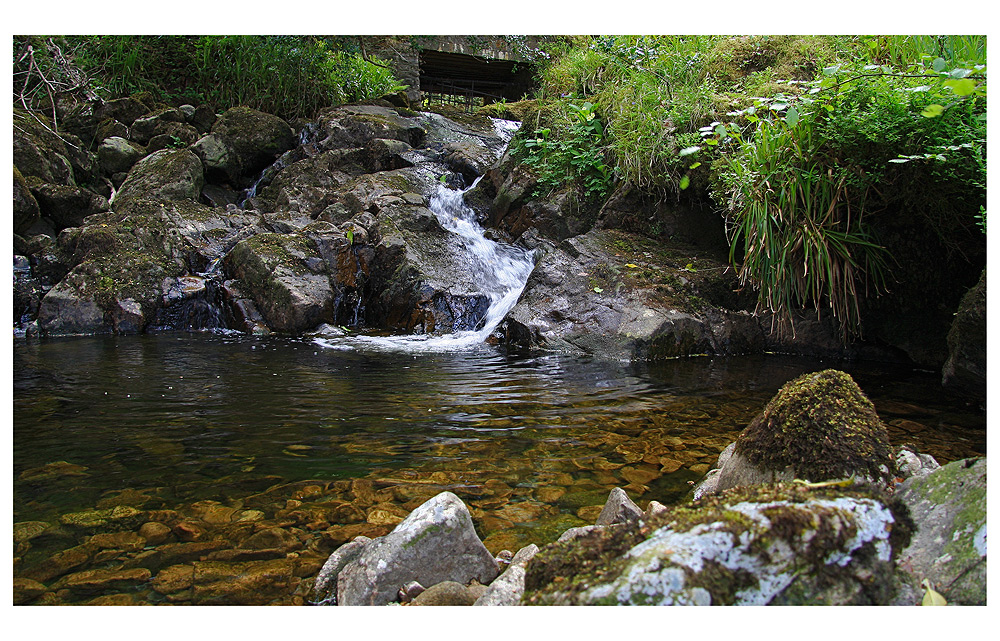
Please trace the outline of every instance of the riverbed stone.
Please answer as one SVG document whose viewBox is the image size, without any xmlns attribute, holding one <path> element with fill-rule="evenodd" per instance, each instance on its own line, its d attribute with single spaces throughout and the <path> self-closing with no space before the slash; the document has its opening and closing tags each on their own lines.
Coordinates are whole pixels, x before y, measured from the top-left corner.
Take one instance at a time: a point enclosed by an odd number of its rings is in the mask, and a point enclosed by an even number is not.
<svg viewBox="0 0 1000 641">
<path fill-rule="evenodd" d="M 97 592 L 122 589 L 136 586 L 144 583 L 151 578 L 151 572 L 144 568 L 135 568 L 131 569 L 92 569 L 74 573 L 64 577 L 51 586 L 54 590 L 67 589 L 76 594 L 92 594 Z"/>
<path fill-rule="evenodd" d="M 140 159 L 146 155 L 146 150 L 137 143 L 127 140 L 123 137 L 112 136 L 103 140 L 99 147 L 97 153 L 101 169 L 105 174 L 110 175 L 129 171 Z"/>
<path fill-rule="evenodd" d="M 927 474 L 912 476 L 897 488 L 897 496 L 908 506 L 917 530 L 909 546 L 903 550 L 898 561 L 899 567 L 912 576 L 915 585 L 924 579 L 930 580 L 935 589 L 952 604 L 985 605 L 987 572 L 986 513 L 986 458 L 954 461 Z"/>
<path fill-rule="evenodd" d="M 431 585 L 449 580 L 465 583 L 474 578 L 485 585 L 497 576 L 498 568 L 495 560 L 477 536 L 468 509 L 457 496 L 450 492 L 442 492 L 416 509 L 390 533 L 367 544 L 358 558 L 347 564 L 338 577 L 337 602 L 342 605 L 380 605 L 394 601 L 401 586 L 410 581 L 417 581 L 423 585 Z"/>
<path fill-rule="evenodd" d="M 504 572 L 489 584 L 485 592 L 477 599 L 473 605 L 480 606 L 513 606 L 520 605 L 520 601 L 524 591 L 524 580 L 527 564 L 539 550 L 538 545 L 531 544 L 518 551 L 511 560 L 510 564 Z"/>
<path fill-rule="evenodd" d="M 22 577 L 15 577 L 13 580 L 13 604 L 19 605 L 30 603 L 49 590 L 44 584 L 34 580 Z"/>
<path fill-rule="evenodd" d="M 597 518 L 596 525 L 610 525 L 616 523 L 622 523 L 639 520 L 643 514 L 642 510 L 631 500 L 623 489 L 617 487 L 611 490 L 608 499 Z"/>
<path fill-rule="evenodd" d="M 223 113 L 212 125 L 212 133 L 221 137 L 232 151 L 242 176 L 249 177 L 259 172 L 275 161 L 281 154 L 293 148 L 296 143 L 295 135 L 287 122 L 275 116 L 246 107 L 234 107 Z"/>
<path fill-rule="evenodd" d="M 475 604 L 476 598 L 468 587 L 455 581 L 444 581 L 431 586 L 412 599 L 411 604 L 415 606 L 469 606 Z"/>
<path fill-rule="evenodd" d="M 741 434 L 730 457 L 721 468 L 715 489 L 720 491 L 734 486 L 800 479 L 816 482 L 852 477 L 885 487 L 892 482 L 896 467 L 885 426 L 879 418 L 872 403 L 848 374 L 834 369 L 804 375 L 784 385 Z"/>
<path fill-rule="evenodd" d="M 141 198 L 152 200 L 166 201 L 184 199 L 197 201 L 204 185 L 204 169 L 200 159 L 190 150 L 163 149 L 141 159 L 132 167 L 114 200 L 116 208 Z"/>
</svg>

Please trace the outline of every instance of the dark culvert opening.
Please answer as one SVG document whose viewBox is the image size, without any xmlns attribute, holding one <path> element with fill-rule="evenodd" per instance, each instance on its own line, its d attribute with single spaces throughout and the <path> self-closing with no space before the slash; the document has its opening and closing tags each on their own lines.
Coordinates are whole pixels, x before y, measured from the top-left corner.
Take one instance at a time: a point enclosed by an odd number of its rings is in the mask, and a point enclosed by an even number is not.
<svg viewBox="0 0 1000 641">
<path fill-rule="evenodd" d="M 494 103 L 502 100 L 513 101 L 519 100 L 535 88 L 534 71 L 530 63 L 486 58 L 472 55 L 425 50 L 420 52 L 420 88 L 425 102 L 429 104 L 448 104 L 464 106 L 468 112 L 475 107 Z"/>
</svg>

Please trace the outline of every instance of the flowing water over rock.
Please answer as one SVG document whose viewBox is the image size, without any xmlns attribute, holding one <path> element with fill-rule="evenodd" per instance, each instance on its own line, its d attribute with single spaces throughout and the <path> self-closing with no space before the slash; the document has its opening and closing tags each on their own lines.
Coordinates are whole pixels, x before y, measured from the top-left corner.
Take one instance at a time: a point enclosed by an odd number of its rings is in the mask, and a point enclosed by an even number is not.
<svg viewBox="0 0 1000 641">
<path fill-rule="evenodd" d="M 486 238 L 482 227 L 477 223 L 474 211 L 465 204 L 464 195 L 467 190 L 454 190 L 441 185 L 430 200 L 429 207 L 441 225 L 460 239 L 460 246 L 466 254 L 461 258 L 467 261 L 468 288 L 485 294 L 490 302 L 482 318 L 475 319 L 473 328 L 459 331 L 441 336 L 415 335 L 387 337 L 363 336 L 336 338 L 317 338 L 316 343 L 322 346 L 337 349 L 369 348 L 392 350 L 429 352 L 462 350 L 483 343 L 493 332 L 517 301 L 535 264 L 535 255 L 533 251 L 510 245 L 498 243 Z M 475 188 L 475 182 L 468 189 Z"/>
<path fill-rule="evenodd" d="M 826 369 L 831 363 L 774 356 L 678 359 L 655 364 L 623 364 L 566 355 L 506 357 L 487 345 L 440 353 L 326 349 L 309 340 L 265 337 L 162 334 L 17 342 L 14 349 L 14 463 L 15 581 L 21 597 L 56 603 L 84 603 L 96 598 L 118 602 L 226 603 L 303 603 L 308 586 L 332 550 L 357 535 L 382 536 L 424 500 L 448 489 L 468 504 L 477 530 L 490 552 L 552 542 L 567 528 L 594 523 L 612 487 L 622 487 L 643 509 L 651 499 L 667 504 L 680 500 L 783 383 L 805 372 Z M 894 448 L 908 443 L 943 462 L 985 453 L 985 418 L 941 390 L 936 375 L 859 364 L 845 367 L 875 403 Z"/>
</svg>

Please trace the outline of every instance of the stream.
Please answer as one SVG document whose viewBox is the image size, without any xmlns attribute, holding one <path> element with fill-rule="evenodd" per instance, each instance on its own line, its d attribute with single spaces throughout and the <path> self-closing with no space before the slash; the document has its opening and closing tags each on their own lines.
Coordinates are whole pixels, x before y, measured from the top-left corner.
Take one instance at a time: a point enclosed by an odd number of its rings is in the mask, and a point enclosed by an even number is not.
<svg viewBox="0 0 1000 641">
<path fill-rule="evenodd" d="M 132 336 L 14 342 L 13 521 L 57 522 L 63 514 L 91 510 L 118 496 L 143 497 L 139 507 L 173 510 L 188 518 L 206 501 L 223 509 L 254 507 L 271 520 L 304 485 L 323 489 L 322 505 L 349 502 L 363 510 L 350 527 L 334 522 L 293 529 L 316 545 L 346 526 L 375 535 L 392 528 L 372 526 L 372 503 L 401 516 L 434 493 L 449 489 L 468 503 L 480 534 L 490 551 L 551 542 L 566 528 L 593 522 L 610 489 L 619 485 L 641 506 L 654 499 L 668 505 L 681 499 L 782 384 L 800 374 L 839 364 L 777 356 L 687 358 L 655 363 L 623 364 L 565 355 L 506 356 L 485 345 L 436 353 L 375 349 L 328 349 L 308 339 L 169 333 Z M 908 444 L 945 462 L 986 453 L 985 416 L 942 391 L 935 374 L 860 363 L 839 366 L 851 373 L 887 422 L 892 447 Z M 53 549 L 37 548 L 25 554 L 25 565 L 35 562 Z M 362 501 L 357 482 L 369 483 L 376 495 Z"/>
</svg>

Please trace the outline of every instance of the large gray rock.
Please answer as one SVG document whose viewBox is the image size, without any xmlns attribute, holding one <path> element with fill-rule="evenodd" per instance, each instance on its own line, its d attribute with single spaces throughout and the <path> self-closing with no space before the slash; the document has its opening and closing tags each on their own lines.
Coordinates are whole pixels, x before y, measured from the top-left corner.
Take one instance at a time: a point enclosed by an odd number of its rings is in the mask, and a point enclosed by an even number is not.
<svg viewBox="0 0 1000 641">
<path fill-rule="evenodd" d="M 913 577 L 914 584 L 926 579 L 952 604 L 986 605 L 987 553 L 986 458 L 954 461 L 928 474 L 916 475 L 906 480 L 897 490 L 897 496 L 908 506 L 917 530 L 909 546 L 902 551 L 897 565 Z"/>
<path fill-rule="evenodd" d="M 540 551 L 537 545 L 532 544 L 521 549 L 514 556 L 508 568 L 488 586 L 486 592 L 475 601 L 474 606 L 513 606 L 520 605 L 520 601 L 524 591 L 524 581 L 527 563 Z"/>
<path fill-rule="evenodd" d="M 695 506 L 674 507 L 642 526 L 610 528 L 582 538 L 548 546 L 528 565 L 523 603 L 546 605 L 583 605 L 616 604 L 647 605 L 888 604 L 896 596 L 899 582 L 892 565 L 896 544 L 906 544 L 908 529 L 904 510 L 872 493 L 810 491 L 797 486 L 779 485 L 731 492 L 718 499 Z"/>
<path fill-rule="evenodd" d="M 603 230 L 593 230 L 555 245 L 526 233 L 522 239 L 542 254 L 517 305 L 512 309 L 504 326 L 506 343 L 520 347 L 539 348 L 621 359 L 650 360 L 697 354 L 739 354 L 760 352 L 764 338 L 758 323 L 746 312 L 711 304 L 710 299 L 727 300 L 736 282 L 724 275 L 724 264 L 698 257 L 696 272 L 687 268 L 690 257 L 679 267 L 675 261 L 665 262 L 658 247 L 650 241 Z M 618 247 L 629 247 L 628 254 Z"/>
<path fill-rule="evenodd" d="M 383 605 L 395 600 L 401 587 L 412 580 L 424 585 L 433 585 L 445 581 L 454 581 L 465 584 L 474 579 L 485 585 L 498 575 L 498 565 L 476 534 L 469 511 L 459 498 L 450 492 L 442 492 L 417 508 L 390 533 L 367 544 L 358 558 L 347 564 L 337 577 L 337 602 L 341 605 Z"/>
</svg>

